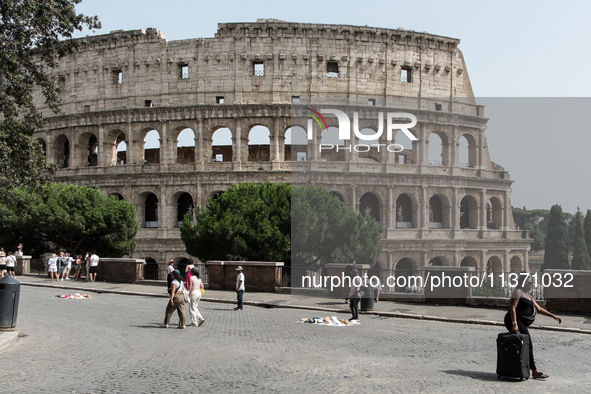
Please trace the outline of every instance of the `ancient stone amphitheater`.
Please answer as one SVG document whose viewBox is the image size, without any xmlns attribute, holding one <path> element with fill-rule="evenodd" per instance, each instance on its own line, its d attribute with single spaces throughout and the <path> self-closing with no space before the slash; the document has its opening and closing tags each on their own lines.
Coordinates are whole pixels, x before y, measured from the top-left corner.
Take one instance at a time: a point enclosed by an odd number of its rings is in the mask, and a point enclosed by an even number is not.
<svg viewBox="0 0 591 394">
<path fill-rule="evenodd" d="M 79 39 L 79 51 L 62 59 L 54 75 L 62 88 L 63 114 L 54 116 L 37 97 L 48 126 L 35 135 L 46 148 L 46 161 L 59 164 L 56 180 L 92 187 L 107 195 L 116 195 L 135 205 L 141 228 L 137 234 L 138 252 L 160 270 L 146 270 L 146 276 L 164 278 L 164 263 L 171 258 L 182 263 L 188 256 L 180 239 L 179 223 L 185 214 L 235 183 L 250 181 L 313 183 L 327 189 L 352 208 L 378 219 L 384 227 L 380 268 L 415 269 L 428 265 L 473 266 L 480 270 L 513 271 L 528 267 L 529 242 L 513 223 L 510 200 L 511 184 L 507 171 L 490 160 L 485 132 L 484 108 L 476 104 L 458 40 L 422 32 L 354 26 L 288 23 L 275 20 L 260 20 L 255 23 L 220 23 L 215 37 L 168 41 L 157 29 L 122 31 Z M 394 153 L 374 145 L 357 152 L 318 149 L 336 135 L 337 117 L 325 115 L 329 130 L 317 130 L 310 141 L 305 136 L 306 120 L 297 107 L 328 101 L 338 110 L 360 113 L 359 127 L 362 134 L 375 133 L 379 112 L 414 113 L 419 123 L 411 129 L 418 141 L 410 142 L 397 133 L 392 143 L 400 143 L 405 149 Z M 354 134 L 351 140 L 334 143 L 343 147 L 361 142 Z M 385 133 L 378 142 L 388 143 Z"/>
</svg>

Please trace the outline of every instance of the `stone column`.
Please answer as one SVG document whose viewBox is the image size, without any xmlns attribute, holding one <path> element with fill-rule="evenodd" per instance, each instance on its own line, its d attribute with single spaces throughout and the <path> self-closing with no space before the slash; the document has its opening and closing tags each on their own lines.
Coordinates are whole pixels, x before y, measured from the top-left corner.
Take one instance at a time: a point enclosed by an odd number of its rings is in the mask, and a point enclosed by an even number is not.
<svg viewBox="0 0 591 394">
<path fill-rule="evenodd" d="M 459 204 L 458 197 L 459 189 L 458 187 L 454 187 L 452 197 L 452 209 L 450 221 L 451 221 L 452 236 L 455 238 L 455 234 L 456 232 L 459 228 Z"/>
<path fill-rule="evenodd" d="M 235 138 L 233 141 L 233 157 L 232 161 L 238 163 L 242 161 L 242 131 L 240 126 L 236 126 Z"/>
<path fill-rule="evenodd" d="M 426 215 L 427 205 L 426 197 L 426 193 L 427 187 L 421 187 L 421 191 L 419 203 L 418 228 L 419 226 L 419 238 L 423 238 L 423 233 L 425 229 L 428 229 L 428 223 L 425 227 L 425 219 L 428 219 L 428 215 Z"/>
<path fill-rule="evenodd" d="M 196 123 L 195 132 L 195 138 L 194 142 L 195 148 L 195 162 L 199 164 L 197 167 L 199 170 L 203 170 L 202 166 L 204 161 L 203 138 L 203 123 L 202 119 L 197 119 L 195 125 Z"/>
<path fill-rule="evenodd" d="M 480 194 L 480 230 L 486 230 L 487 228 L 486 201 L 486 193 L 487 189 L 481 189 Z"/>
<path fill-rule="evenodd" d="M 356 185 L 352 185 L 350 186 L 351 190 L 351 208 L 356 212 L 358 212 L 357 205 L 356 189 Z"/>
<path fill-rule="evenodd" d="M 484 142 L 485 138 L 484 134 L 486 129 L 486 126 L 485 126 L 479 129 L 478 147 L 477 152 L 477 162 L 478 168 L 483 168 L 483 164 L 482 160 L 484 147 Z"/>
<path fill-rule="evenodd" d="M 480 257 L 479 270 L 482 271 L 486 271 L 487 269 L 487 264 L 486 253 L 489 251 L 487 250 L 481 250 L 480 253 Z"/>
<path fill-rule="evenodd" d="M 103 126 L 99 123 L 98 127 L 97 144 L 98 148 L 97 157 L 97 167 L 108 166 L 112 165 L 113 157 L 112 158 L 113 151 L 109 145 L 110 145 L 106 138 L 104 134 L 105 131 Z M 115 150 L 116 152 L 116 145 Z"/>
<path fill-rule="evenodd" d="M 166 233 L 168 231 L 169 223 L 169 216 L 167 199 L 166 194 L 166 188 L 161 186 L 158 204 L 158 233 L 162 232 Z"/>
<path fill-rule="evenodd" d="M 504 269 L 506 272 L 510 271 L 510 263 L 509 254 L 510 250 L 506 250 L 508 249 L 504 250 Z"/>
<path fill-rule="evenodd" d="M 161 129 L 159 133 L 160 141 L 160 164 L 170 164 L 176 162 L 176 154 L 175 150 L 177 145 L 169 131 L 168 124 L 168 120 L 161 120 Z"/>
<path fill-rule="evenodd" d="M 458 151 L 459 145 L 457 135 L 457 126 L 452 126 L 451 140 L 451 152 L 449 160 L 450 164 L 450 166 L 455 167 L 459 166 L 459 160 Z"/>
<path fill-rule="evenodd" d="M 530 247 L 526 247 L 528 248 L 524 251 L 524 270 L 528 272 L 530 272 L 529 263 L 529 255 Z"/>
<path fill-rule="evenodd" d="M 503 230 L 506 231 L 511 230 L 508 225 L 509 223 L 509 212 L 511 208 L 510 205 L 510 194 L 509 190 L 506 190 L 505 193 L 504 203 L 503 216 Z M 505 236 L 506 238 L 506 233 Z"/>
<path fill-rule="evenodd" d="M 393 196 L 393 186 L 389 184 L 388 189 L 388 222 L 387 220 L 388 225 L 388 229 L 392 229 L 394 228 L 395 218 L 395 211 L 393 208 L 394 203 Z"/>
<path fill-rule="evenodd" d="M 426 127 L 424 123 L 420 123 L 418 128 L 419 132 L 419 141 L 417 141 L 418 149 L 417 160 L 419 165 L 428 165 L 428 152 L 427 150 L 428 142 L 426 139 Z"/>
</svg>

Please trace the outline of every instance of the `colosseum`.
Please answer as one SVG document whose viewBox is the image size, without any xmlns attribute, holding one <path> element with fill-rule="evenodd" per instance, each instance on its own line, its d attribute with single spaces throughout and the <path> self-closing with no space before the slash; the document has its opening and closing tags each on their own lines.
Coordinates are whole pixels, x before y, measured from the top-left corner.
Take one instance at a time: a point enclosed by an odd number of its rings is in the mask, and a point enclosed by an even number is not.
<svg viewBox="0 0 591 394">
<path fill-rule="evenodd" d="M 154 268 L 146 270 L 146 277 L 164 279 L 165 262 L 172 258 L 181 263 L 188 256 L 180 239 L 179 223 L 184 215 L 236 182 L 252 181 L 311 183 L 323 186 L 353 209 L 375 217 L 384 227 L 379 267 L 386 269 L 419 269 L 427 265 L 474 266 L 477 270 L 516 271 L 528 268 L 529 242 L 525 233 L 515 230 L 510 203 L 511 183 L 508 172 L 490 160 L 485 133 L 487 121 L 483 107 L 476 104 L 458 39 L 407 30 L 355 26 L 291 23 L 269 19 L 248 23 L 220 23 L 215 37 L 168 41 L 158 29 L 124 30 L 78 39 L 79 50 L 63 58 L 54 73 L 62 92 L 62 113 L 54 116 L 38 96 L 38 108 L 45 113 L 46 127 L 34 135 L 46 149 L 46 160 L 59 166 L 55 180 L 95 188 L 106 195 L 115 195 L 136 205 L 140 229 L 136 238 L 138 250 Z M 417 141 L 406 141 L 399 132 L 388 142 L 384 133 L 377 143 L 400 142 L 404 150 L 393 153 L 374 145 L 359 153 L 347 149 L 323 150 L 318 148 L 334 137 L 338 118 L 326 115 L 327 127 L 309 140 L 303 137 L 307 119 L 298 110 L 303 105 L 313 106 L 329 101 L 336 110 L 359 113 L 361 134 L 375 133 L 379 113 L 391 112 L 413 114 L 419 122 L 411 130 Z M 349 145 L 359 144 L 359 137 L 353 134 Z"/>
</svg>

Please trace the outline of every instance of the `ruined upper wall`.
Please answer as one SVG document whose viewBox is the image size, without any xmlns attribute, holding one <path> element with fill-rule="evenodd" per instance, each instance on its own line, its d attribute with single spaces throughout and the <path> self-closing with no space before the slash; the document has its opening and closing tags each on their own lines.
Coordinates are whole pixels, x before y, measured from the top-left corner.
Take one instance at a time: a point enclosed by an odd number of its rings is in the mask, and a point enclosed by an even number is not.
<svg viewBox="0 0 591 394">
<path fill-rule="evenodd" d="M 78 39 L 80 45 L 77 52 L 63 58 L 54 73 L 63 89 L 63 110 L 66 114 L 128 108 L 215 104 L 222 97 L 225 104 L 256 103 L 290 103 L 293 96 L 337 98 L 351 104 L 367 105 L 368 99 L 374 99 L 377 106 L 394 106 L 394 97 L 433 98 L 474 103 L 473 95 L 462 54 L 457 47 L 460 40 L 400 29 L 387 29 L 353 26 L 290 23 L 264 20 L 256 23 L 220 23 L 215 37 L 170 41 L 157 29 L 121 31 Z M 255 62 L 263 65 L 264 76 L 255 75 Z M 410 82 L 400 81 L 403 70 L 410 74 Z M 181 76 L 182 66 L 188 66 L 187 79 Z M 337 64 L 338 76 L 327 74 Z M 37 96 L 40 109 L 44 110 L 41 98 Z"/>
</svg>

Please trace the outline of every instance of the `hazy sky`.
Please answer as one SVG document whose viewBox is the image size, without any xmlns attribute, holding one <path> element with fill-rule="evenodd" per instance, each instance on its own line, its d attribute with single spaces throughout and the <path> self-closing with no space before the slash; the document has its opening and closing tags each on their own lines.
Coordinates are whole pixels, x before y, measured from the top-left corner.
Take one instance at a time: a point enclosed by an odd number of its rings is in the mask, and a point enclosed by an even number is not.
<svg viewBox="0 0 591 394">
<path fill-rule="evenodd" d="M 560 203 L 565 211 L 574 212 L 578 206 L 585 210 L 591 208 L 591 184 L 587 177 L 587 168 L 590 127 L 586 120 L 591 100 L 586 98 L 591 90 L 591 74 L 587 69 L 591 61 L 588 39 L 591 35 L 591 2 L 583 1 L 554 2 L 546 1 L 383 1 L 365 2 L 342 0 L 337 2 L 305 1 L 290 2 L 268 1 L 214 1 L 84 0 L 76 9 L 88 15 L 98 15 L 104 27 L 96 34 L 103 34 L 116 29 L 130 30 L 151 27 L 161 30 L 169 40 L 214 36 L 219 22 L 255 22 L 257 18 L 275 18 L 293 22 L 361 25 L 389 28 L 401 27 L 461 39 L 459 47 L 464 55 L 475 96 L 496 99 L 477 99 L 486 106 L 485 115 L 491 118 L 487 132 L 491 159 L 505 168 L 514 180 L 512 202 L 514 206 L 532 208 L 548 208 L 555 203 Z M 524 99 L 540 97 L 582 97 L 578 100 Z"/>
</svg>

